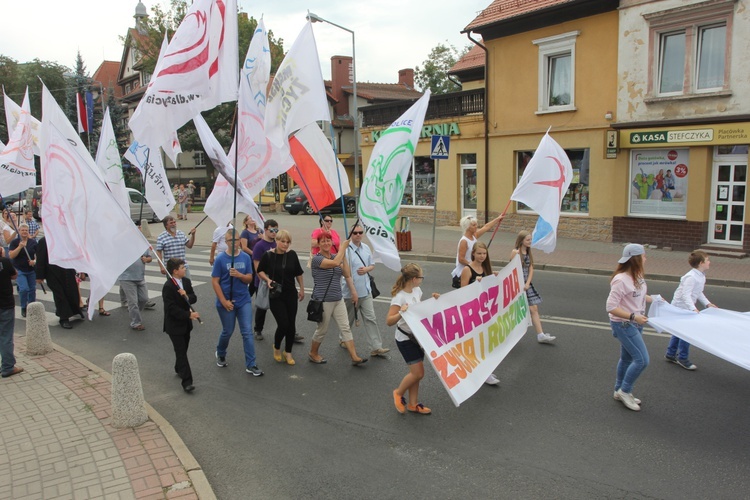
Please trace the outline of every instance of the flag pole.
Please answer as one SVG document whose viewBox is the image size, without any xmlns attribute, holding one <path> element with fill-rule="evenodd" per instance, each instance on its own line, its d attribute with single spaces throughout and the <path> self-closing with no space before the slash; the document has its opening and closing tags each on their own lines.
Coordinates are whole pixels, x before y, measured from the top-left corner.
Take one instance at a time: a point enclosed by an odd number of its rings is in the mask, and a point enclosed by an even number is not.
<svg viewBox="0 0 750 500">
<path fill-rule="evenodd" d="M 332 145 L 334 156 L 334 167 L 336 170 L 339 190 L 342 209 L 342 213 L 344 222 L 344 234 L 348 233 L 346 213 L 346 207 L 344 197 L 343 189 L 341 179 L 341 174 L 338 168 L 338 160 L 336 154 L 336 150 L 334 142 L 335 141 L 334 134 L 334 130 L 331 122 L 329 122 L 330 132 L 331 133 Z M 355 193 L 356 191 L 356 185 L 355 187 Z"/>
<path fill-rule="evenodd" d="M 502 221 L 513 199 L 509 199 L 508 203 L 507 203 L 505 208 L 502 213 L 498 222 L 494 230 L 490 240 L 487 246 L 489 248 Z"/>
<path fill-rule="evenodd" d="M 237 101 L 235 107 L 232 123 L 232 127 L 234 130 L 234 148 L 235 152 L 234 159 L 234 183 L 232 229 L 233 227 L 231 250 L 231 254 L 230 269 L 233 269 L 235 265 L 236 229 L 237 202 L 238 162 L 238 109 L 239 101 Z M 230 276 L 230 287 L 228 300 L 231 301 L 233 294 L 233 280 Z"/>
<path fill-rule="evenodd" d="M 150 147 L 146 147 L 146 159 L 144 167 L 144 171 L 142 180 L 143 192 L 141 198 L 140 208 L 139 213 L 139 224 L 142 219 L 143 209 L 145 198 L 145 181 L 148 175 L 150 152 Z"/>
<path fill-rule="evenodd" d="M 168 277 L 178 289 L 180 288 L 176 280 L 169 272 L 166 265 L 163 260 L 159 256 L 159 254 L 155 251 L 153 247 L 147 239 L 142 235 L 144 239 L 149 245 L 149 249 L 156 257 L 161 266 L 165 271 L 165 272 Z M 196 312 L 190 303 L 189 298 L 185 296 L 185 298 L 189 306 L 191 312 Z M 198 317 L 197 320 L 200 324 L 203 324 L 202 318 Z"/>
</svg>

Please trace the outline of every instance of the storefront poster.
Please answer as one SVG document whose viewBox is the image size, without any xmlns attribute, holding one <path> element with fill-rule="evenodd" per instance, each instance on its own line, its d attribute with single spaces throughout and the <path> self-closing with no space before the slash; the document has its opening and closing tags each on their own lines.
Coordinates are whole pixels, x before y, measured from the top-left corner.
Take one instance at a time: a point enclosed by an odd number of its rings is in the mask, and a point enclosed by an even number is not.
<svg viewBox="0 0 750 500">
<path fill-rule="evenodd" d="M 686 216 L 687 207 L 688 167 L 689 149 L 670 148 L 672 149 L 652 149 L 636 150 L 631 153 L 630 180 L 630 206 L 629 215 L 639 215 L 682 218 Z"/>
</svg>

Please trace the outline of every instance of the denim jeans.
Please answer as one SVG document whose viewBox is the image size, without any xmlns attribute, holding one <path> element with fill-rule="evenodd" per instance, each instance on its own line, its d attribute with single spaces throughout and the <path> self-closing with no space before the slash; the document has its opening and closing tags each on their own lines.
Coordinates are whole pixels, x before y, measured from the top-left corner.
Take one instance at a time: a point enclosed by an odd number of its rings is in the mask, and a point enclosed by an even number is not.
<svg viewBox="0 0 750 500">
<path fill-rule="evenodd" d="M 21 305 L 21 308 L 25 309 L 29 303 L 36 301 L 36 276 L 35 271 L 22 271 L 18 270 L 17 282 Z"/>
<path fill-rule="evenodd" d="M 649 363 L 649 355 L 645 344 L 642 335 L 643 326 L 629 322 L 618 322 L 610 321 L 613 335 L 621 343 L 621 351 L 616 373 L 615 390 L 621 389 L 626 393 L 632 393 L 634 383 Z"/>
<path fill-rule="evenodd" d="M 689 350 L 690 344 L 687 342 L 675 336 L 672 336 L 669 343 L 666 353 L 669 356 L 674 357 L 677 353 L 679 360 L 687 360 L 689 355 Z"/>
<path fill-rule="evenodd" d="M 14 355 L 14 330 L 15 308 L 0 309 L 0 357 L 2 361 L 1 368 L 2 375 L 10 374 L 15 366 L 16 362 Z"/>
<path fill-rule="evenodd" d="M 243 306 L 239 307 L 235 307 L 232 311 L 228 311 L 220 305 L 216 307 L 218 312 L 222 326 L 222 331 L 220 335 L 216 350 L 219 357 L 226 357 L 227 348 L 235 327 L 235 320 L 239 325 L 240 331 L 243 341 L 243 347 L 245 355 L 245 362 L 247 369 L 256 365 L 256 359 L 254 341 L 252 327 L 252 303 L 248 302 Z"/>
</svg>

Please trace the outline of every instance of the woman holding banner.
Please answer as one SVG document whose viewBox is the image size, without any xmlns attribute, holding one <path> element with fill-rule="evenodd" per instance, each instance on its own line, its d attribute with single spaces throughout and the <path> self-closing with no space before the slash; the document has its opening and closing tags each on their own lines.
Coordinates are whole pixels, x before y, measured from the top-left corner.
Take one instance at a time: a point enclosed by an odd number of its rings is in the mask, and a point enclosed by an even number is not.
<svg viewBox="0 0 750 500">
<path fill-rule="evenodd" d="M 401 274 L 392 289 L 392 298 L 386 321 L 387 326 L 397 326 L 395 337 L 398 348 L 409 368 L 409 372 L 404 377 L 398 387 L 393 391 L 394 405 L 399 413 L 404 414 L 407 409 L 411 412 L 425 415 L 431 414 L 431 410 L 418 401 L 419 384 L 424 375 L 424 352 L 402 315 L 410 305 L 420 303 L 422 294 L 420 286 L 424 278 L 422 270 L 417 264 L 411 263 L 404 266 L 401 270 Z M 409 394 L 409 400 L 408 405 L 405 396 L 407 390 Z M 433 298 L 438 298 L 440 294 L 432 293 Z"/>
<path fill-rule="evenodd" d="M 352 299 L 356 308 L 357 295 L 345 256 L 346 250 L 349 245 L 349 240 L 344 241 L 341 251 L 336 254 L 331 252 L 333 241 L 330 233 L 322 232 L 318 237 L 316 242 L 319 248 L 319 253 L 311 258 L 312 275 L 314 285 L 312 295 L 312 300 L 323 301 L 323 314 L 322 321 L 318 323 L 312 339 L 311 349 L 309 353 L 309 361 L 316 364 L 324 364 L 328 361 L 319 354 L 319 348 L 327 333 L 331 318 L 336 322 L 339 328 L 343 342 L 351 357 L 352 365 L 359 366 L 367 362 L 369 358 L 361 358 L 356 352 L 352 334 L 348 319 L 348 315 L 341 288 L 341 277 L 344 277 L 351 292 Z"/>
<path fill-rule="evenodd" d="M 476 281 L 480 281 L 484 277 L 493 274 L 490 260 L 488 256 L 488 248 L 486 244 L 482 242 L 476 242 L 473 246 L 471 253 L 471 262 L 464 269 L 461 274 L 461 286 L 462 288 Z M 492 372 L 484 382 L 489 385 L 495 385 L 499 384 L 499 380 Z"/>
<path fill-rule="evenodd" d="M 550 344 L 557 338 L 543 332 L 542 326 L 538 310 L 538 304 L 542 303 L 542 298 L 534 287 L 532 281 L 534 272 L 533 263 L 533 258 L 531 250 L 532 236 L 528 231 L 520 231 L 515 242 L 515 247 L 512 251 L 510 257 L 511 261 L 516 255 L 520 255 L 524 281 L 524 290 L 526 291 L 532 323 L 537 334 L 537 342 Z"/>
<path fill-rule="evenodd" d="M 621 344 L 620 358 L 617 364 L 614 399 L 621 401 L 628 409 L 639 411 L 641 401 L 633 396 L 632 391 L 634 383 L 649 363 L 649 355 L 642 336 L 643 325 L 649 320 L 645 313 L 646 303 L 652 302 L 652 297 L 647 294 L 647 287 L 644 277 L 644 267 L 646 260 L 644 246 L 637 244 L 628 244 L 624 249 L 610 283 L 611 288 L 606 304 L 606 309 L 609 315 L 613 335 Z"/>
</svg>

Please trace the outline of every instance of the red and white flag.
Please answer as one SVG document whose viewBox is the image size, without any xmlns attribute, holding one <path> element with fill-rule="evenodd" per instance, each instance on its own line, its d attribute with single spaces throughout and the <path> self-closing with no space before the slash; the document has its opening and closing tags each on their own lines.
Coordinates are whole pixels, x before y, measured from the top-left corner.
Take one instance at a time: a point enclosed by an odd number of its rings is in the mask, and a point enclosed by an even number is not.
<svg viewBox="0 0 750 500">
<path fill-rule="evenodd" d="M 3 88 L 6 121 L 9 137 L 15 129 L 21 116 L 22 108 L 5 94 L 4 89 Z M 33 140 L 33 151 L 36 156 L 40 156 L 39 143 L 39 133 L 41 125 L 41 122 L 29 114 L 29 119 L 31 128 L 31 132 Z M 0 147 L 2 146 L 2 142 L 0 142 Z"/>
<path fill-rule="evenodd" d="M 556 244 L 556 233 L 559 220 L 562 201 L 567 191 L 573 176 L 572 166 L 567 155 L 562 147 L 546 133 L 527 166 L 516 188 L 512 194 L 511 199 L 525 204 L 539 215 L 539 219 L 532 235 L 532 247 L 543 250 L 546 254 L 554 251 Z"/>
<path fill-rule="evenodd" d="M 181 145 L 179 141 L 177 132 L 176 130 L 171 132 L 169 139 L 162 145 L 162 149 L 176 167 L 177 164 L 177 155 L 182 152 Z M 156 67 L 159 67 L 167 51 L 169 43 L 169 39 L 167 33 L 165 32 L 157 62 Z"/>
<path fill-rule="evenodd" d="M 345 170 L 342 164 L 338 161 L 330 143 L 316 123 L 312 123 L 299 130 L 290 140 L 291 153 L 296 166 L 288 171 L 296 183 L 303 191 L 316 212 L 330 204 L 351 190 Z"/>
<path fill-rule="evenodd" d="M 210 109 L 223 102 L 237 100 L 238 60 L 237 0 L 196 0 L 189 9 L 175 33 L 160 64 L 154 69 L 154 75 L 129 123 L 136 140 L 141 143 L 164 145 L 171 141 L 171 134 L 202 111 Z"/>
<path fill-rule="evenodd" d="M 277 70 L 269 91 L 264 120 L 266 133 L 269 140 L 278 146 L 284 146 L 291 134 L 311 123 L 318 121 L 330 121 L 330 114 L 316 45 L 311 23 L 308 21 Z"/>
<path fill-rule="evenodd" d="M 78 133 L 80 134 L 85 132 L 88 133 L 89 131 L 88 115 L 83 97 L 80 93 L 76 93 L 77 122 L 78 120 Z"/>
<path fill-rule="evenodd" d="M 36 185 L 36 171 L 34 163 L 33 143 L 30 109 L 27 90 L 21 108 L 20 116 L 14 128 L 8 130 L 10 140 L 0 153 L 0 195 L 5 196 L 16 194 Z"/>
<path fill-rule="evenodd" d="M 91 281 L 88 315 L 91 319 L 100 299 L 110 291 L 121 273 L 145 251 L 149 245 L 125 212 L 117 204 L 102 179 L 101 173 L 70 123 L 46 87 L 43 87 L 42 105 L 43 115 L 41 134 L 41 169 L 44 188 L 42 210 L 50 262 L 61 267 L 72 269 L 89 274 Z"/>
</svg>

